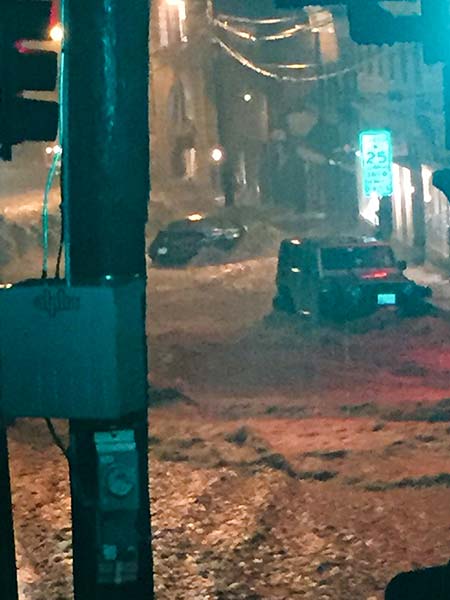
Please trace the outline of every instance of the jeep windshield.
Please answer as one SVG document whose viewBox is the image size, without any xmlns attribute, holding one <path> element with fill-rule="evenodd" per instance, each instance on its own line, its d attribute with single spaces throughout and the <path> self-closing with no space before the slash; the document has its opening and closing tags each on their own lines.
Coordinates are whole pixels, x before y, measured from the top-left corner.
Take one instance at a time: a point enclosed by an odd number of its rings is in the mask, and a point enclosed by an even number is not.
<svg viewBox="0 0 450 600">
<path fill-rule="evenodd" d="M 322 265 L 325 270 L 341 270 L 362 269 L 387 268 L 395 266 L 395 259 L 391 248 L 387 246 L 348 246 L 346 247 L 336 247 L 322 248 L 321 253 Z"/>
</svg>

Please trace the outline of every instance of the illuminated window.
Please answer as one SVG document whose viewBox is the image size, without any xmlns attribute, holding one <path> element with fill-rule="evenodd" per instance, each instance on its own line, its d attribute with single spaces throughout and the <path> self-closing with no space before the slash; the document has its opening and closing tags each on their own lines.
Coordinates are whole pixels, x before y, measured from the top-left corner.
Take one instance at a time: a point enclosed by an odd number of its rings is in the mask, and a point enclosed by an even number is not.
<svg viewBox="0 0 450 600">
<path fill-rule="evenodd" d="M 364 60 L 366 61 L 366 71 L 368 75 L 373 75 L 374 71 L 374 62 L 371 50 L 372 49 L 368 46 L 361 46 L 363 47 L 365 51 L 365 55 L 363 59 Z"/>
<path fill-rule="evenodd" d="M 187 42 L 186 27 L 186 10 L 185 1 L 178 1 L 178 21 L 180 40 L 183 42 Z"/>
<path fill-rule="evenodd" d="M 163 47 L 167 46 L 169 42 L 169 35 L 168 31 L 169 29 L 168 18 L 167 7 L 164 3 L 159 5 L 159 38 L 160 46 Z"/>
<path fill-rule="evenodd" d="M 431 192 L 432 186 L 432 177 L 433 171 L 429 166 L 422 165 L 422 173 L 423 191 L 423 195 L 425 204 L 430 204 L 432 201 L 432 196 Z"/>
<path fill-rule="evenodd" d="M 405 44 L 400 44 L 399 52 L 400 64 L 400 71 L 404 85 L 409 83 L 409 68 L 410 64 L 411 48 L 409 45 L 408 49 Z"/>
<path fill-rule="evenodd" d="M 395 51 L 391 50 L 389 54 L 389 76 L 390 80 L 394 81 L 396 79 L 397 73 L 396 63 L 397 61 L 397 55 Z"/>
<path fill-rule="evenodd" d="M 197 164 L 196 149 L 194 148 L 185 149 L 183 154 L 184 160 L 185 178 L 191 181 L 195 177 L 197 169 Z"/>
<path fill-rule="evenodd" d="M 331 12 L 315 7 L 316 8 L 310 7 L 308 10 L 311 31 L 319 36 L 319 43 L 322 61 L 326 63 L 329 62 L 336 62 L 339 58 L 339 49 L 333 16 Z"/>
<path fill-rule="evenodd" d="M 160 10 L 165 11 L 165 15 L 167 38 L 167 44 L 182 42 L 187 42 L 186 27 L 186 7 L 185 0 L 164 0 Z"/>
<path fill-rule="evenodd" d="M 377 72 L 380 77 L 383 78 L 385 77 L 386 67 L 386 63 L 385 56 L 387 55 L 382 55 L 378 52 L 377 51 L 376 56 Z"/>
<path fill-rule="evenodd" d="M 417 44 L 415 44 L 414 49 L 414 67 L 415 81 L 417 86 L 421 88 L 423 87 L 423 68 L 424 68 L 422 55 L 422 51 L 421 47 Z"/>
</svg>

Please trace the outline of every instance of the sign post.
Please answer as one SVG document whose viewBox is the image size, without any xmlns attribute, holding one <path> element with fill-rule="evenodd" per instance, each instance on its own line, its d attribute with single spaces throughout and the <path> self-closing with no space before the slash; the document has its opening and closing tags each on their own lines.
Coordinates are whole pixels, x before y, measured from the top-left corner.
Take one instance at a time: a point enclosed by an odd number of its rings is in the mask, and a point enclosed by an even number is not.
<svg viewBox="0 0 450 600">
<path fill-rule="evenodd" d="M 387 130 L 367 130 L 361 132 L 359 136 L 359 143 L 362 172 L 363 192 L 364 196 L 368 197 L 375 193 L 379 197 L 384 197 L 391 196 L 393 192 L 393 180 L 392 171 L 393 157 L 391 132 Z"/>
<path fill-rule="evenodd" d="M 14 537 L 9 469 L 6 424 L 2 422 L 2 418 L 0 415 L 0 541 L 0 586 L 2 597 L 6 600 L 17 600 L 18 596 L 15 555 Z"/>
<path fill-rule="evenodd" d="M 63 109 L 63 194 L 67 209 L 68 251 L 72 286 L 96 287 L 121 296 L 127 306 L 136 307 L 132 312 L 115 307 L 117 317 L 112 334 L 116 340 L 123 340 L 126 357 L 137 347 L 139 371 L 117 355 L 115 369 L 102 379 L 104 384 L 117 374 L 124 384 L 122 395 L 124 401 L 139 398 L 138 405 L 124 414 L 89 418 L 74 417 L 70 421 L 70 472 L 72 495 L 74 594 L 75 600 L 150 600 L 154 599 L 148 478 L 147 365 L 145 330 L 146 249 L 145 232 L 150 185 L 149 173 L 148 79 L 149 65 L 148 53 L 150 0 L 109 0 L 105 2 L 84 2 L 68 0 L 64 3 L 64 20 L 68 32 L 65 44 L 65 80 Z M 130 339 L 130 319 L 135 320 L 137 335 Z M 98 395 L 91 391 L 90 404 L 98 405 Z M 138 396 L 129 387 L 133 380 L 139 389 Z M 79 374 L 80 380 L 91 376 L 84 370 Z M 87 354 L 92 349 L 86 344 L 83 349 Z M 98 305 L 98 315 L 102 314 L 102 306 Z"/>
</svg>

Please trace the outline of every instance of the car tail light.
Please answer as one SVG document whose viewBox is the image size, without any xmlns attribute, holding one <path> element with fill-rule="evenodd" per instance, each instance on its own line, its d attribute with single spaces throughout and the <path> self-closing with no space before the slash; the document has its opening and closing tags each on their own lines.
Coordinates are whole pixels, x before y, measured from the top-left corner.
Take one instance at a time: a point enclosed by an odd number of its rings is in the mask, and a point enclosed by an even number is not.
<svg viewBox="0 0 450 600">
<path fill-rule="evenodd" d="M 388 277 L 388 272 L 384 270 L 377 270 L 379 271 L 375 271 L 362 275 L 363 280 L 364 279 L 383 279 Z"/>
</svg>

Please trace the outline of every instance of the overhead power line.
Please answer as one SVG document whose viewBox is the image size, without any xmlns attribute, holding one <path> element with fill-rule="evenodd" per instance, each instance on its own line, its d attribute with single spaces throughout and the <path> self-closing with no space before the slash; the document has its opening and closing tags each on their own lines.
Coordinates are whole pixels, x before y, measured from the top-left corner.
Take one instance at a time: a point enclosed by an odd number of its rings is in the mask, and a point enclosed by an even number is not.
<svg viewBox="0 0 450 600">
<path fill-rule="evenodd" d="M 331 72 L 317 73 L 299 77 L 275 72 L 279 70 L 302 71 L 315 68 L 323 67 L 322 64 L 293 63 L 289 64 L 257 64 L 238 50 L 227 43 L 216 34 L 212 37 L 226 53 L 241 65 L 263 76 L 274 80 L 295 83 L 313 82 L 335 78 L 351 72 L 372 61 L 372 57 L 364 60 Z M 212 0 L 207 0 L 207 16 L 209 23 L 237 36 L 250 41 L 267 41 L 273 39 L 284 39 L 303 31 L 317 32 L 333 24 L 333 19 L 317 27 L 304 23 L 297 23 L 279 33 L 280 37 L 276 38 L 272 36 L 256 36 L 249 32 L 231 25 L 226 21 L 232 21 L 249 24 L 275 24 L 295 20 L 290 17 L 285 17 L 270 19 L 252 19 L 245 17 L 235 17 L 231 15 L 219 15 L 219 19 L 214 17 Z M 297 14 L 296 19 L 301 15 Z"/>
<path fill-rule="evenodd" d="M 244 55 L 235 49 L 231 47 L 218 37 L 213 38 L 226 53 L 243 66 L 261 75 L 275 80 L 295 83 L 310 82 L 329 79 L 343 75 L 356 69 L 363 64 L 362 62 L 344 68 L 337 71 L 303 77 L 295 77 L 287 75 L 283 75 L 272 71 L 262 65 L 258 65 L 249 59 Z M 278 65 L 272 65 L 272 68 L 283 69 L 306 68 L 317 67 L 318 65 Z"/>
<path fill-rule="evenodd" d="M 272 41 L 278 41 L 288 39 L 302 32 L 319 32 L 334 25 L 332 18 L 319 25 L 312 25 L 309 21 L 305 23 L 305 14 L 303 13 L 301 22 L 295 22 L 300 16 L 292 17 L 281 19 L 256 19 L 252 20 L 247 18 L 234 17 L 231 15 L 220 15 L 215 18 L 212 0 L 207 0 L 207 16 L 209 23 L 241 39 L 253 42 Z M 268 34 L 258 35 L 249 30 L 238 27 L 235 23 L 244 23 L 249 26 L 264 24 L 279 24 L 290 23 L 290 25 L 279 32 Z"/>
<path fill-rule="evenodd" d="M 222 21 L 230 22 L 243 23 L 251 25 L 271 25 L 282 24 L 295 21 L 304 16 L 304 13 L 293 13 L 295 14 L 284 17 L 259 18 L 241 17 L 233 15 L 225 14 L 218 14 L 217 18 Z"/>
<path fill-rule="evenodd" d="M 298 23 L 277 33 L 266 35 L 256 35 L 248 31 L 237 28 L 225 21 L 217 19 L 213 19 L 212 24 L 235 36 L 245 40 L 253 42 L 270 41 L 277 41 L 291 38 L 300 32 L 311 31 L 311 26 L 303 23 Z"/>
</svg>

